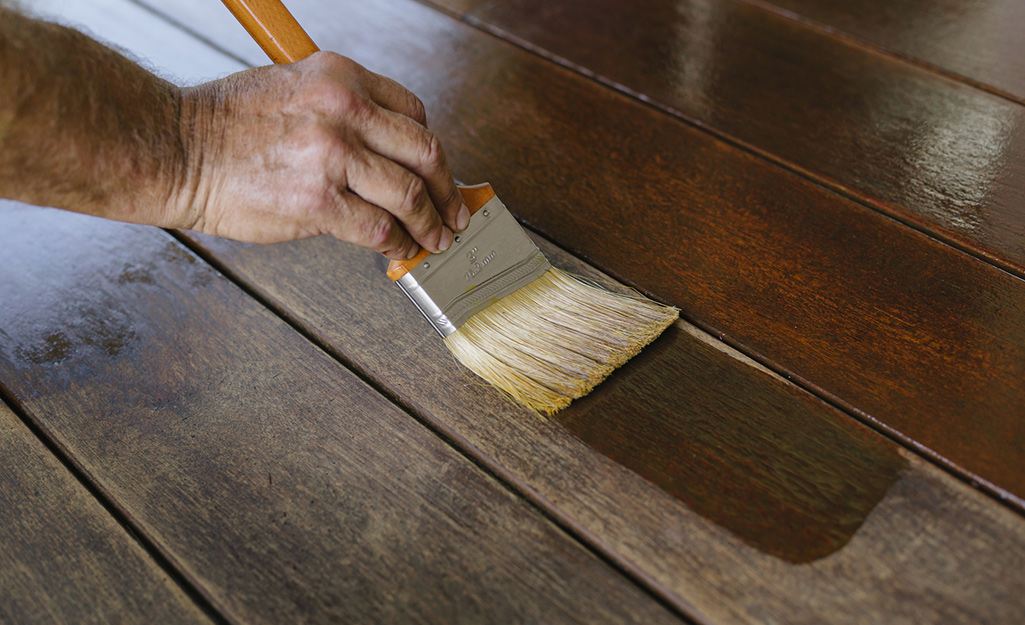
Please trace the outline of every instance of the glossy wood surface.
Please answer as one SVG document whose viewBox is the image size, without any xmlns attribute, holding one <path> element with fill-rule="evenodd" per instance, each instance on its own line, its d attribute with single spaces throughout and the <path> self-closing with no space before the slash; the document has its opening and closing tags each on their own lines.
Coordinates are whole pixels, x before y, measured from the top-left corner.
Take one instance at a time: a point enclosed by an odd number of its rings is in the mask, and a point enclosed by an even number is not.
<svg viewBox="0 0 1025 625">
<path fill-rule="evenodd" d="M 557 422 L 537 421 L 460 371 L 405 298 L 384 279 L 385 259 L 325 238 L 274 247 L 245 246 L 197 236 L 201 249 L 271 300 L 340 357 L 366 373 L 513 482 L 611 558 L 632 569 L 696 617 L 717 622 L 819 622 L 838 618 L 900 622 L 938 621 L 965 613 L 978 622 L 999 622 L 1023 608 L 1006 597 L 1018 595 L 1017 579 L 1002 574 L 1023 564 L 1021 519 L 775 376 L 765 372 L 693 327 L 680 325 Z M 348 13 L 349 31 L 339 24 L 323 25 L 324 30 L 359 47 L 359 31 L 383 22 L 415 34 L 414 25 L 429 29 L 450 44 L 464 30 L 412 4 L 395 13 L 376 8 Z M 561 266 L 591 271 L 548 245 L 545 252 Z M 175 5 L 182 10 L 204 11 L 199 3 Z M 480 53 L 494 59 L 496 49 L 485 47 Z M 481 44 L 470 34 L 466 49 Z M 208 15 L 202 23 L 221 25 Z"/>
<path fill-rule="evenodd" d="M 539 422 L 458 369 L 414 309 L 383 277 L 384 258 L 326 239 L 261 248 L 199 237 L 200 251 L 228 268 L 338 357 L 344 359 L 617 566 L 697 620 L 709 622 L 1010 622 L 1024 611 L 1025 531 L 1022 518 L 687 324 L 681 324 L 558 421 Z M 360 499 L 330 489 L 366 474 L 328 464 L 342 457 L 394 458 L 378 433 L 407 423 L 391 409 L 369 416 L 352 404 L 354 380 L 165 237 L 109 239 L 75 227 L 96 263 L 59 274 L 77 297 L 33 280 L 34 294 L 14 323 L 31 338 L 0 373 L 36 390 L 19 395 L 32 408 L 56 406 L 50 417 L 80 450 L 117 459 L 121 472 L 105 469 L 102 478 L 118 487 L 118 501 L 146 512 L 142 528 L 160 527 L 190 567 L 200 567 L 231 593 L 233 615 L 239 603 L 319 605 L 362 583 L 378 582 L 378 560 L 337 573 L 336 586 L 317 581 L 343 566 L 313 546 L 342 540 L 323 536 Z M 740 192 L 775 209 L 807 194 L 801 208 L 825 206 L 827 217 L 851 213 L 899 241 L 925 241 L 911 248 L 931 260 L 941 248 L 848 204 L 577 78 L 410 3 L 339 7 L 291 5 L 316 38 L 412 85 L 424 98 L 464 181 L 491 180 L 511 207 L 603 263 L 655 293 L 680 276 L 618 261 L 601 229 L 620 221 L 601 211 L 594 226 L 560 215 L 581 200 L 620 201 L 621 211 L 652 203 L 654 220 L 612 239 L 639 242 L 651 235 L 657 252 L 692 223 L 701 227 L 697 255 L 725 241 L 731 254 L 697 265 L 695 293 L 716 283 L 746 244 L 752 257 L 781 258 L 773 241 L 795 216 L 764 211 L 732 240 L 728 224 Z M 469 504 L 452 493 L 464 463 L 420 438 L 411 424 L 394 448 L 418 441 L 431 453 L 404 455 L 389 473 L 418 486 L 388 494 L 417 509 L 406 526 L 433 537 L 440 501 L 460 510 L 440 517 L 456 525 Z M 235 54 L 262 62 L 260 50 L 233 35 L 231 17 L 200 1 L 170 7 L 182 21 L 230 42 Z M 174 47 L 152 46 L 136 20 L 134 28 L 106 35 L 194 80 Z M 593 580 L 606 578 L 569 558 L 566 567 L 545 570 L 573 578 L 558 587 L 590 603 Z M 211 492 L 249 503 L 237 514 L 224 502 L 183 522 L 209 534 L 200 538 L 162 522 L 211 501 Z M 702 190 L 690 175 L 729 192 L 676 213 L 680 189 Z M 632 159 L 648 168 L 642 179 L 661 182 L 683 173 L 667 190 L 631 186 L 621 168 Z M 86 11 L 103 26 L 132 13 L 133 5 L 107 0 L 105 12 Z M 742 296 L 791 287 L 782 267 L 770 283 L 752 282 Z M 82 242 L 45 223 L 46 241 L 74 250 Z M 245 530 L 246 543 L 217 544 L 224 534 L 211 519 Z M 594 271 L 548 244 L 544 250 L 560 267 Z M 15 252 L 22 268 L 43 255 L 39 241 Z M 546 192 L 541 184 L 560 177 L 571 182 L 565 198 Z M 412 554 L 439 554 L 429 543 L 409 538 L 401 544 Z M 298 573 L 251 565 L 253 551 L 260 562 L 293 561 Z M 250 597 L 280 580 L 285 599 Z M 673 164 L 686 150 L 695 150 L 693 171 Z M 895 267 L 869 265 L 864 284 Z M 608 165 L 589 172 L 609 145 L 615 146 Z M 616 593 L 599 584 L 596 592 L 610 602 L 624 602 Z M 821 281 L 833 276 L 837 263 L 817 268 Z M 448 579 L 435 586 L 446 593 L 464 581 Z M 380 32 L 403 34 L 382 48 Z M 506 580 L 489 568 L 481 583 Z M 538 563 L 529 552 L 505 561 Z M 676 143 L 678 151 L 646 153 Z M 356 404 L 373 394 L 362 386 Z M 289 517 L 270 527 L 284 507 Z"/>
<path fill-rule="evenodd" d="M 764 5 L 789 12 L 792 17 L 878 47 L 888 52 L 923 62 L 1025 104 L 1025 38 L 1021 35 L 1025 21 L 1025 4 L 1017 0 L 866 0 L 856 2 L 835 2 L 819 0 L 772 0 Z"/>
<path fill-rule="evenodd" d="M 153 623 L 208 623 L 212 622 L 70 473 L 2 402 L 0 402 L 0 528 L 0 622 L 13 624 L 42 623 L 66 624 Z"/>
<path fill-rule="evenodd" d="M 315 622 L 443 622 L 455 615 L 472 622 L 679 622 L 653 599 L 604 564 L 435 436 L 159 230 L 123 225 L 51 210 L 7 205 L 0 212 L 0 302 L 0 376 L 31 416 L 135 522 L 133 530 L 147 536 L 230 621 L 252 623 Z"/>
<path fill-rule="evenodd" d="M 617 2 L 510 0 L 486 4 L 469 14 L 472 22 L 519 40 L 595 74 L 602 80 L 654 103 L 659 107 L 918 227 L 1025 275 L 1025 183 L 1025 107 L 910 63 L 857 46 L 758 7 L 730 0 L 659 0 L 637 4 Z"/>
<path fill-rule="evenodd" d="M 774 618 L 790 622 L 824 622 L 841 615 L 882 622 L 940 622 L 951 614 L 970 614 L 973 621 L 998 623 L 1025 607 L 1007 598 L 1018 592 L 1019 578 L 1002 573 L 1025 564 L 1025 529 L 1022 519 L 782 380 L 751 365 L 694 328 L 680 324 L 585 399 L 550 422 L 539 421 L 462 371 L 399 291 L 381 287 L 384 258 L 326 239 L 271 247 L 242 246 L 202 236 L 203 248 L 261 291 L 338 354 L 377 379 L 424 416 L 486 457 L 602 549 L 648 576 L 685 610 L 713 622 L 755 623 Z M 547 244 L 543 251 L 559 265 L 586 273 L 588 269 Z"/>
<path fill-rule="evenodd" d="M 352 6 L 344 17 L 321 11 L 318 3 L 308 0 L 290 6 L 314 38 L 406 83 L 425 100 L 433 128 L 441 132 L 458 176 L 467 181 L 489 180 L 514 212 L 547 235 L 612 274 L 680 307 L 689 318 L 699 321 L 893 434 L 1020 502 L 1025 492 L 1025 421 L 1025 285 L 1022 281 L 878 214 L 581 77 L 414 4 L 396 1 L 372 7 Z M 377 33 L 389 23 L 401 24 L 406 35 L 382 49 Z M 214 24 L 192 17 L 190 23 Z"/>
</svg>

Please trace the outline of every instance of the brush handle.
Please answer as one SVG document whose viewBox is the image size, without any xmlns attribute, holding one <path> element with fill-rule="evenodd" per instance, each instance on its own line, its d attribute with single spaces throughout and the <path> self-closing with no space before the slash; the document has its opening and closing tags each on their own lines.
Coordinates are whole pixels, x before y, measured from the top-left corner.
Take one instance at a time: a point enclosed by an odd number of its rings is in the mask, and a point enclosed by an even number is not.
<svg viewBox="0 0 1025 625">
<path fill-rule="evenodd" d="M 223 3 L 252 37 L 268 55 L 274 63 L 290 63 L 303 59 L 320 50 L 280 0 L 222 0 Z"/>
<path fill-rule="evenodd" d="M 466 186 L 458 186 L 461 195 L 471 214 L 475 213 L 496 195 L 489 183 L 483 183 L 478 185 Z M 422 249 L 417 255 L 410 259 L 404 261 L 392 260 L 386 275 L 394 281 L 398 280 L 431 254 L 427 249 Z"/>
<path fill-rule="evenodd" d="M 251 36 L 269 56 L 274 63 L 289 63 L 301 60 L 320 50 L 280 0 L 221 0 L 224 4 Z M 495 195 L 490 185 L 459 186 L 460 192 L 472 215 Z M 431 253 L 423 248 L 418 255 L 405 261 L 391 261 L 387 274 L 393 281 L 399 279 Z"/>
</svg>

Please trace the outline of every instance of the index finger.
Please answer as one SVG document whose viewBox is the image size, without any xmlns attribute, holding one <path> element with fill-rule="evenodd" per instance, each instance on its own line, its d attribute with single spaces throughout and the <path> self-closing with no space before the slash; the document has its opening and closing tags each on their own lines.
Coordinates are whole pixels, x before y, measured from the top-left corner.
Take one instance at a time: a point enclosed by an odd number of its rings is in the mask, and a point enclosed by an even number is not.
<svg viewBox="0 0 1025 625">
<path fill-rule="evenodd" d="M 397 82 L 385 76 L 369 72 L 370 76 L 366 86 L 373 101 L 383 108 L 406 116 L 427 128 L 426 110 L 421 100 L 413 93 Z"/>
</svg>

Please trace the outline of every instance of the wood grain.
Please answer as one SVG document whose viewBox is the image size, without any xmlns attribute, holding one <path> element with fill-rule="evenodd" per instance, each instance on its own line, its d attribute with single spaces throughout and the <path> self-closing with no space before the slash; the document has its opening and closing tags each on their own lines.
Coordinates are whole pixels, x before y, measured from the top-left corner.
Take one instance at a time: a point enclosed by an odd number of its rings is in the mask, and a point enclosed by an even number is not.
<svg viewBox="0 0 1025 625">
<path fill-rule="evenodd" d="M 860 413 L 885 430 L 1019 501 L 1025 494 L 1025 423 L 1019 417 L 1025 407 L 1025 285 L 1015 278 L 675 121 L 660 113 L 416 5 L 395 1 L 373 7 L 352 6 L 344 16 L 319 9 L 315 2 L 294 2 L 291 8 L 323 46 L 336 48 L 410 85 L 426 102 L 433 128 L 447 138 L 446 149 L 459 177 L 468 181 L 490 180 L 507 205 L 528 223 L 611 274 L 675 304 L 688 315 Z M 409 36 L 383 47 L 374 32 L 388 30 L 387 24 L 401 24 Z"/>
<path fill-rule="evenodd" d="M 657 0 L 637 6 L 620 2 L 511 0 L 488 4 L 470 13 L 473 22 L 491 27 L 592 73 L 701 127 L 710 129 L 921 229 L 1025 275 L 1025 220 L 1020 209 L 1025 200 L 1025 107 L 915 65 L 865 49 L 743 2 Z"/>
<path fill-rule="evenodd" d="M 317 47 L 280 0 L 223 0 L 223 3 L 252 37 L 275 63 L 288 63 L 301 60 L 318 51 Z"/>
<path fill-rule="evenodd" d="M 476 453 L 624 567 L 633 567 L 695 617 L 716 622 L 1006 622 L 1021 613 L 1022 581 L 1012 573 L 1025 565 L 1022 519 L 772 374 L 762 370 L 697 329 L 683 324 L 557 423 L 533 419 L 460 371 L 406 300 L 383 279 L 384 258 L 326 239 L 269 247 L 243 246 L 200 236 L 203 248 L 280 306 L 310 332 Z M 290 4 L 318 41 L 333 35 L 334 47 L 415 86 L 457 155 L 457 169 L 465 180 L 503 180 L 499 195 L 533 222 L 564 224 L 568 207 L 584 199 L 599 207 L 637 195 L 619 207 L 629 211 L 649 203 L 660 219 L 680 215 L 643 235 L 628 231 L 615 241 L 641 241 L 653 235 L 656 252 L 698 215 L 706 214 L 699 252 L 709 256 L 690 279 L 720 263 L 714 277 L 736 271 L 737 255 L 707 254 L 724 241 L 771 262 L 784 250 L 744 230 L 731 242 L 728 225 L 737 196 L 781 209 L 805 195 L 803 207 L 823 205 L 829 217 L 850 213 L 900 240 L 911 240 L 929 261 L 944 249 L 855 207 L 618 98 L 411 4 L 350 5 L 344 15 L 313 5 Z M 603 430 L 636 419 L 639 428 L 627 442 L 649 441 L 652 451 L 606 456 L 621 451 L 599 438 Z M 689 435 L 703 434 L 707 455 L 668 468 L 665 459 L 693 417 Z M 598 226 L 576 223 L 581 232 L 567 238 L 589 255 L 603 256 L 601 226 L 619 221 L 598 212 Z M 696 149 L 694 178 L 705 177 L 732 193 L 710 197 L 678 193 L 696 183 L 676 160 Z M 172 10 L 198 26 L 228 33 L 228 26 L 199 3 L 177 3 Z M 670 186 L 629 184 L 619 167 L 628 162 L 643 164 L 643 180 Z M 635 283 L 661 287 L 677 273 L 658 274 L 649 268 Z M 545 194 L 544 184 L 561 175 L 570 184 L 564 198 Z M 793 213 L 764 210 L 764 221 L 782 231 Z M 588 271 L 551 245 L 545 248 L 558 265 Z M 761 523 L 727 525 L 738 513 L 761 514 Z M 662 366 L 680 375 L 664 375 L 653 388 L 645 386 Z M 749 466 L 716 483 L 720 467 Z M 747 502 L 745 494 L 768 486 L 764 500 Z M 785 526 L 802 515 L 814 532 Z M 583 177 L 597 159 L 592 152 L 612 161 Z M 708 276 L 692 290 L 720 289 Z M 382 48 L 380 32 L 403 33 Z M 651 148 L 676 147 L 640 158 L 645 143 Z M 710 383 L 698 383 L 708 371 L 723 373 Z M 785 281 L 758 285 L 761 289 L 789 287 Z M 767 535 L 774 531 L 793 537 L 789 543 Z M 782 419 L 778 428 L 762 426 L 767 419 Z M 800 552 L 808 544 L 817 545 L 817 553 Z"/>
<path fill-rule="evenodd" d="M 918 0 L 873 0 L 854 3 L 840 3 L 816 0 L 773 0 L 765 6 L 786 11 L 793 17 L 876 46 L 886 51 L 927 63 L 943 71 L 949 72 L 1025 104 L 1025 40 L 1020 33 L 1025 19 L 1025 5 L 1014 0 L 947 0 L 923 2 Z"/>
<path fill-rule="evenodd" d="M 1025 608 L 1014 600 L 1021 580 L 1007 572 L 1025 564 L 1025 527 L 1021 518 L 770 373 L 763 371 L 693 327 L 681 323 L 557 421 L 541 422 L 461 370 L 408 301 L 382 277 L 386 259 L 326 238 L 271 247 L 245 246 L 207 237 L 196 237 L 206 250 L 280 306 L 338 354 L 377 379 L 443 429 L 450 430 L 501 468 L 612 556 L 638 568 L 697 618 L 726 623 L 859 621 L 897 623 L 943 622 L 954 616 L 973 622 L 1000 623 Z M 545 252 L 557 265 L 584 273 L 590 270 L 542 241 Z"/>
<path fill-rule="evenodd" d="M 649 596 L 605 565 L 429 432 L 161 232 L 54 211 L 6 204 L 0 210 L 0 328 L 0 376 L 28 411 L 167 555 L 232 621 L 252 623 L 315 622 L 441 622 L 453 617 L 474 622 L 679 622 Z"/>
<path fill-rule="evenodd" d="M 0 407 L 0 527 L 0 622 L 13 624 L 48 623 L 86 624 L 133 623 L 208 623 L 212 622 L 132 538 L 2 402 Z"/>
</svg>

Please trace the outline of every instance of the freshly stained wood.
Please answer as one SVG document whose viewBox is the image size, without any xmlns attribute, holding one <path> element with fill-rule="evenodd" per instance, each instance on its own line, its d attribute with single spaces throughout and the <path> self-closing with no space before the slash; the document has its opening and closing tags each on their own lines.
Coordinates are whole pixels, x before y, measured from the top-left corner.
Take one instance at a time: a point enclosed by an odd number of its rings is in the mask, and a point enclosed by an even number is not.
<svg viewBox="0 0 1025 625">
<path fill-rule="evenodd" d="M 326 239 L 269 247 L 244 246 L 206 237 L 196 237 L 206 250 L 280 305 L 307 328 L 443 428 L 481 452 L 593 540 L 610 548 L 610 556 L 635 566 L 695 614 L 723 622 L 755 622 L 773 618 L 809 623 L 838 617 L 895 622 L 939 621 L 952 614 L 970 614 L 972 620 L 997 623 L 1023 608 L 1005 598 L 1017 594 L 1019 581 L 1003 574 L 1025 563 L 1022 520 L 799 390 L 713 346 L 695 329 L 681 326 L 557 422 L 538 422 L 460 370 L 402 295 L 384 280 L 384 258 Z M 406 23 L 441 29 L 439 22 L 413 7 Z M 565 267 L 573 261 L 549 246 L 545 251 Z M 617 461 L 592 452 L 588 444 Z"/>
<path fill-rule="evenodd" d="M 0 528 L 0 622 L 15 624 L 46 623 L 84 624 L 135 623 L 207 623 L 211 622 L 139 545 L 4 404 L 0 402 Z"/>
<path fill-rule="evenodd" d="M 200 244 L 344 357 L 361 368 L 568 524 L 584 538 L 695 616 L 717 622 L 1007 622 L 1022 612 L 1025 541 L 1021 517 L 967 487 L 687 325 L 681 325 L 558 422 L 535 420 L 457 368 L 415 310 L 383 277 L 384 259 L 325 238 L 274 247 L 252 247 L 198 236 Z M 343 19 L 327 9 L 290 3 L 318 41 L 335 34 L 334 47 L 417 87 L 427 101 L 434 127 L 441 127 L 462 178 L 475 181 L 486 168 L 507 183 L 501 197 L 534 220 L 586 198 L 599 208 L 639 193 L 626 209 L 658 196 L 658 191 L 628 184 L 614 166 L 636 157 L 639 143 L 661 147 L 680 140 L 680 149 L 637 161 L 650 166 L 645 179 L 658 182 L 679 171 L 666 164 L 690 148 L 709 161 L 695 172 L 729 189 L 750 167 L 752 180 L 742 190 L 773 180 L 774 170 L 693 134 L 591 86 L 409 4 L 353 5 Z M 762 203 L 770 191 L 788 198 L 807 193 L 835 210 L 849 205 L 784 176 L 753 199 Z M 530 187 L 565 174 L 563 159 L 579 159 L 566 200 Z M 197 4 L 176 4 L 172 10 L 203 17 L 188 23 L 227 33 L 231 24 Z M 613 164 L 585 177 L 580 173 L 596 162 L 583 147 L 600 145 Z M 585 225 L 574 244 L 589 236 L 588 253 L 603 251 L 601 231 Z M 552 112 L 579 97 L 570 113 L 584 116 L 576 126 Z M 556 248 L 545 248 L 558 265 L 587 272 Z M 656 238 L 657 250 L 695 214 L 682 210 L 677 228 Z M 571 131 L 592 128 L 597 117 L 607 124 L 574 143 Z M 705 233 L 729 239 L 729 229 L 698 221 Z M 731 216 L 727 201 L 697 206 Z M 694 437 L 701 442 L 674 456 L 671 448 Z M 735 271 L 736 254 L 722 258 L 720 272 Z M 381 32 L 403 33 L 382 47 Z M 615 239 L 617 246 L 638 237 L 629 231 Z M 622 191 L 608 198 L 601 194 L 602 184 Z M 510 195 L 547 201 L 516 204 Z M 597 213 L 598 222 L 619 223 L 606 213 Z M 666 212 L 672 193 L 653 208 Z M 648 270 L 638 284 L 658 283 Z M 721 469 L 745 466 L 721 480 Z M 470 85 L 495 93 L 473 96 Z M 628 130 L 645 131 L 633 145 Z M 699 251 L 713 250 L 716 240 L 703 243 Z M 739 514 L 762 515 L 753 523 Z"/>
<path fill-rule="evenodd" d="M 353 5 L 342 15 L 314 2 L 292 2 L 292 9 L 322 47 L 338 49 L 411 86 L 426 102 L 432 126 L 443 135 L 449 157 L 463 181 L 490 181 L 513 211 L 547 235 L 615 275 L 680 307 L 685 313 L 878 423 L 884 429 L 1020 501 L 1025 494 L 1025 420 L 1025 285 L 1020 280 L 637 103 L 419 6 L 395 0 L 370 7 Z M 398 32 L 387 24 L 401 24 L 406 34 L 384 46 L 376 32 Z M 219 30 L 213 17 L 188 22 Z"/>
<path fill-rule="evenodd" d="M 657 0 L 638 4 L 618 2 L 511 0 L 486 5 L 470 13 L 474 22 L 488 25 L 579 66 L 652 101 L 673 114 L 724 135 L 903 220 L 1025 274 L 1025 182 L 1025 107 L 910 63 L 845 42 L 781 16 L 741 2 L 706 0 Z"/>
<path fill-rule="evenodd" d="M 455 617 L 474 622 L 678 622 L 659 603 L 607 566 L 448 446 L 159 230 L 123 225 L 67 213 L 5 204 L 0 212 L 0 378 L 21 399 L 28 414 L 54 437 L 186 576 L 233 621 L 251 623 L 324 622 L 443 622 Z"/>
<path fill-rule="evenodd" d="M 326 238 L 271 247 L 245 246 L 207 237 L 196 237 L 204 248 L 348 360 L 498 468 L 614 558 L 637 570 L 696 617 L 724 623 L 798 622 L 813 623 L 841 620 L 898 623 L 942 622 L 953 614 L 974 622 L 1000 623 L 1025 609 L 1025 580 L 1010 572 L 1025 566 L 1025 523 L 1022 518 L 772 374 L 763 371 L 693 327 L 681 324 L 555 421 L 540 421 L 460 369 L 408 300 L 384 278 L 385 258 Z M 590 270 L 547 244 L 543 250 L 557 265 L 588 274 Z"/>
<path fill-rule="evenodd" d="M 763 6 L 788 10 L 798 19 L 807 20 L 894 53 L 918 60 L 1025 103 L 1025 39 L 1022 35 L 1022 28 L 1025 23 L 1025 4 L 1017 0 L 958 0 L 893 2 L 885 0 L 873 0 L 854 2 L 834 2 L 819 0 L 772 0 Z"/>
</svg>

